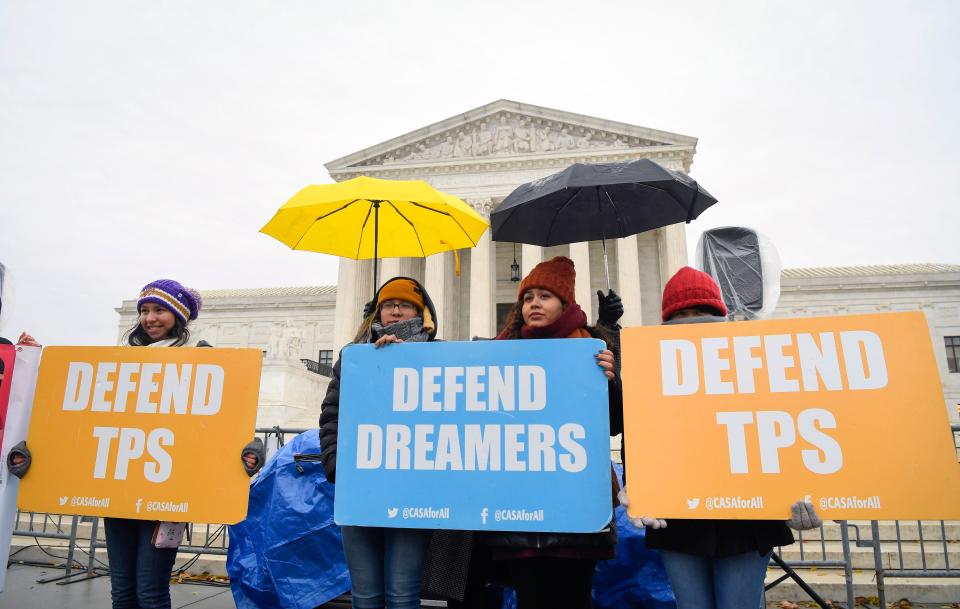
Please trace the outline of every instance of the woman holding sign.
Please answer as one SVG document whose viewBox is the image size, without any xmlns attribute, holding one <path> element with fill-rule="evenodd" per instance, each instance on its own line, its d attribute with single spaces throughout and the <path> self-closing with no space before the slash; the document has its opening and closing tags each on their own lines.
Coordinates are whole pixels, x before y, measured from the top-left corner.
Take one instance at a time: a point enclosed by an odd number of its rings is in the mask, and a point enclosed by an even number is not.
<svg viewBox="0 0 960 609">
<path fill-rule="evenodd" d="M 596 533 L 543 533 L 507 531 L 476 533 L 473 541 L 466 581 L 453 586 L 463 592 L 463 601 L 448 600 L 449 607 L 483 607 L 483 585 L 489 581 L 507 585 L 516 591 L 518 609 L 558 608 L 576 609 L 593 607 L 591 596 L 593 576 L 597 560 L 614 559 L 617 538 L 615 526 L 611 522 L 604 530 Z M 518 298 L 496 340 L 574 338 L 601 338 L 609 347 L 598 352 L 594 361 L 570 362 L 570 366 L 599 366 L 609 381 L 609 401 L 610 435 L 622 433 L 622 393 L 619 379 L 614 370 L 614 356 L 610 348 L 611 340 L 605 331 L 588 326 L 586 314 L 575 301 L 575 270 L 573 262 L 564 256 L 539 263 L 522 281 L 518 291 Z M 612 479 L 612 502 L 617 498 L 617 483 Z"/>
<path fill-rule="evenodd" d="M 110 568 L 112 609 L 170 609 L 170 578 L 185 525 L 181 523 L 163 523 L 155 521 L 104 517 L 104 527 Z M 122 345 L 146 347 L 211 347 L 207 342 L 193 338 L 188 324 L 198 316 L 202 302 L 199 293 L 173 280 L 161 279 L 144 286 L 138 297 L 137 309 L 139 314 L 136 323 L 124 335 Z M 250 476 L 259 470 L 264 459 L 262 442 L 258 438 L 241 451 L 242 464 Z M 7 463 L 11 473 L 20 477 L 28 472 L 31 456 L 25 445 L 20 445 L 20 451 L 11 450 Z"/>
<path fill-rule="evenodd" d="M 669 521 L 645 517 L 629 519 L 638 527 L 646 526 L 646 546 L 659 551 L 675 594 L 678 609 L 751 609 L 762 607 L 765 574 L 774 547 L 792 544 L 794 539 L 790 529 L 804 530 L 818 527 L 821 521 L 809 503 L 798 502 L 792 506 L 792 519 L 787 521 L 673 519 Z M 722 322 L 726 321 L 727 309 L 719 287 L 710 275 L 689 267 L 683 267 L 665 285 L 662 301 L 662 317 L 665 325 Z M 627 505 L 626 495 L 621 492 L 621 504 Z"/>
<path fill-rule="evenodd" d="M 357 609 L 404 609 L 420 607 L 421 572 L 431 532 L 417 529 L 342 526 L 344 551 L 352 581 L 352 606 Z M 391 343 L 434 341 L 436 333 L 436 313 L 433 303 L 424 289 L 416 280 L 397 276 L 383 284 L 377 292 L 359 328 L 353 343 L 373 343 L 379 348 Z M 321 454 L 327 480 L 335 483 L 341 362 L 338 358 L 323 404 L 320 421 Z"/>
</svg>

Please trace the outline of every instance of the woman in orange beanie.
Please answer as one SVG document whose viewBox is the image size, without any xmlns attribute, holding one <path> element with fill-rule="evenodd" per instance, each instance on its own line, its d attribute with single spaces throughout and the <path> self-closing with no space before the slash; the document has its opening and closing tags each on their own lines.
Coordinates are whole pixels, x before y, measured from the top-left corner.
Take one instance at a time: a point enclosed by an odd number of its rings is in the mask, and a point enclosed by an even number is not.
<svg viewBox="0 0 960 609">
<path fill-rule="evenodd" d="M 356 609 L 413 609 L 420 608 L 421 572 L 431 532 L 418 529 L 342 526 L 343 546 L 352 583 L 352 606 Z M 434 341 L 436 333 L 436 313 L 433 303 L 422 286 L 414 279 L 396 276 L 381 286 L 364 317 L 353 343 L 374 343 L 378 348 L 393 343 Z M 341 363 L 338 358 L 323 402 L 320 420 L 321 456 L 328 482 L 335 483 L 339 411 L 339 396 Z"/>
<path fill-rule="evenodd" d="M 558 608 L 575 609 L 592 607 L 592 580 L 597 561 L 615 557 L 616 530 L 612 523 L 601 532 L 588 534 L 516 532 L 489 532 L 476 535 L 470 560 L 463 602 L 456 600 L 447 601 L 450 607 L 481 607 L 483 583 L 489 580 L 507 585 L 516 591 L 518 609 Z M 575 301 L 575 269 L 572 261 L 564 257 L 556 257 L 537 265 L 521 283 L 518 292 L 518 299 L 496 339 L 601 338 L 609 347 L 599 351 L 594 362 L 570 362 L 571 366 L 599 366 L 609 381 L 609 398 L 610 434 L 616 435 L 622 432 L 622 395 L 620 381 L 614 370 L 614 358 L 607 332 L 588 326 L 586 314 Z M 596 403 L 583 407 L 598 407 Z"/>
</svg>

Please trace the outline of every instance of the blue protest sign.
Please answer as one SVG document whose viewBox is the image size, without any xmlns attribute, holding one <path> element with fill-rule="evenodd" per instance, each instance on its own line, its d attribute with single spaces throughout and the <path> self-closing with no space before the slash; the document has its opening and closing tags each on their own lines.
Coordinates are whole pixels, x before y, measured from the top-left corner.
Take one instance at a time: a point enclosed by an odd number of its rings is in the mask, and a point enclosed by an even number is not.
<svg viewBox="0 0 960 609">
<path fill-rule="evenodd" d="M 394 344 L 377 350 L 371 345 L 349 345 L 342 354 L 335 519 L 341 525 L 482 530 L 589 532 L 601 530 L 610 520 L 612 507 L 607 380 L 594 357 L 604 346 L 602 341 L 590 339 L 535 340 Z"/>
</svg>

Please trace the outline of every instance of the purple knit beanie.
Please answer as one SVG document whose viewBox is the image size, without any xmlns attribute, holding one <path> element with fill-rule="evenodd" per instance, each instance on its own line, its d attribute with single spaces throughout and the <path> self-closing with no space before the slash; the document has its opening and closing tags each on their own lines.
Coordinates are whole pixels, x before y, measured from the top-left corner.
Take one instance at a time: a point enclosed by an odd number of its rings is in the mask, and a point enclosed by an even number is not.
<svg viewBox="0 0 960 609">
<path fill-rule="evenodd" d="M 149 302 L 157 304 L 171 311 L 185 325 L 191 320 L 197 319 L 202 303 L 202 298 L 197 291 L 186 287 L 174 280 L 168 279 L 159 279 L 144 286 L 139 295 L 137 306 L 138 311 L 142 304 Z"/>
</svg>

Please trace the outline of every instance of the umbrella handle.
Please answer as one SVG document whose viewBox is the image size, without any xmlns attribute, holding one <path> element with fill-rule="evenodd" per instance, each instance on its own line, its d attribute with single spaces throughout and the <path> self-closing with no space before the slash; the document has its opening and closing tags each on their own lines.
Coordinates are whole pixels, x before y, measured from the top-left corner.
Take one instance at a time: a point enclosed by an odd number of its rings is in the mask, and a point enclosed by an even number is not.
<svg viewBox="0 0 960 609">
<path fill-rule="evenodd" d="M 458 250 L 451 248 L 450 252 L 451 250 L 455 257 L 455 276 L 460 277 L 461 274 L 460 259 L 458 252 Z M 447 245 L 451 245 L 447 242 L 441 239 L 440 243 Z"/>
</svg>

